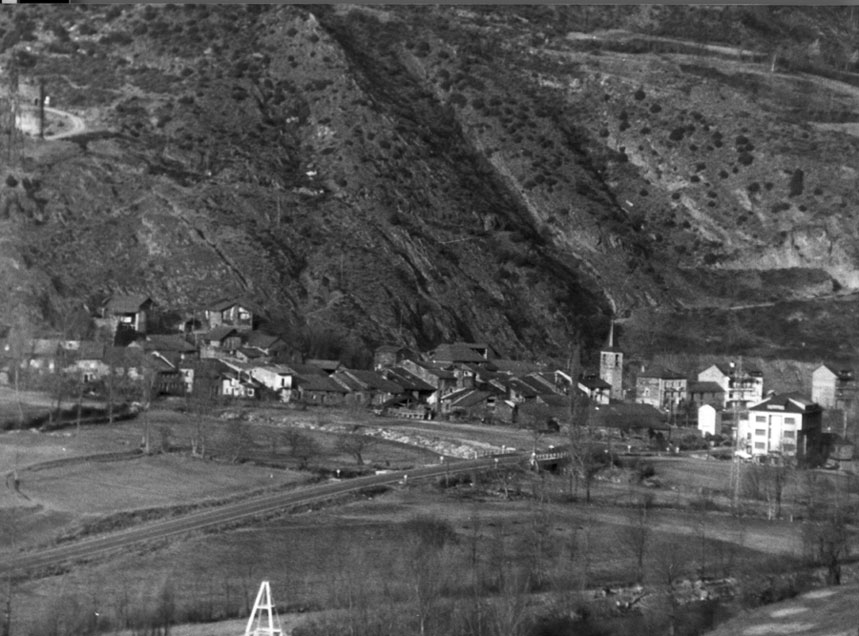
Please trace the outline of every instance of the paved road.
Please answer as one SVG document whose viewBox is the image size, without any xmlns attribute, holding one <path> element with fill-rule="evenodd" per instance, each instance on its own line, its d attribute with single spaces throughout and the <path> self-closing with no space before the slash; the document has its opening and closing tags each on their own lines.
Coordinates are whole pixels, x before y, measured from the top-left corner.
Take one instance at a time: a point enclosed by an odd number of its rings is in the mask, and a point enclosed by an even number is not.
<svg viewBox="0 0 859 636">
<path fill-rule="evenodd" d="M 60 139 L 80 134 L 86 132 L 87 128 L 83 119 L 69 112 L 50 107 L 45 107 L 45 112 L 64 118 L 69 122 L 71 128 L 62 132 L 45 136 L 45 140 L 53 140 Z"/>
<path fill-rule="evenodd" d="M 125 530 L 56 546 L 8 556 L 0 558 L 0 579 L 3 574 L 58 566 L 70 561 L 87 559 L 143 541 L 158 540 L 239 521 L 291 507 L 307 505 L 373 487 L 390 486 L 404 481 L 411 482 L 470 472 L 476 469 L 491 469 L 496 466 L 508 466 L 524 462 L 528 456 L 523 454 L 508 455 L 434 465 L 420 468 L 316 485 L 287 492 L 274 493 L 188 514 L 183 516 L 133 527 Z"/>
</svg>

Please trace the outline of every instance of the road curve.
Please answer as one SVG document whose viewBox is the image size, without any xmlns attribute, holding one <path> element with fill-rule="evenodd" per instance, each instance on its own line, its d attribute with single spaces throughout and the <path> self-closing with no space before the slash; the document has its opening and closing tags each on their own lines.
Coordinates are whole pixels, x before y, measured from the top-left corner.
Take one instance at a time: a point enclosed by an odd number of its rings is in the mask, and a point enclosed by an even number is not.
<svg viewBox="0 0 859 636">
<path fill-rule="evenodd" d="M 287 492 L 274 493 L 187 514 L 180 517 L 145 524 L 117 532 L 50 547 L 2 557 L 0 561 L 0 575 L 15 572 L 22 573 L 27 571 L 59 566 L 70 561 L 90 558 L 143 541 L 157 540 L 230 523 L 291 507 L 307 505 L 369 488 L 394 485 L 406 478 L 410 482 L 464 473 L 477 469 L 484 470 L 521 463 L 528 458 L 523 454 L 509 454 L 502 456 L 446 463 L 418 468 L 408 471 L 400 471 L 316 485 Z"/>
<path fill-rule="evenodd" d="M 67 119 L 72 127 L 68 130 L 48 136 L 44 136 L 46 140 L 55 140 L 77 135 L 87 131 L 86 125 L 82 118 L 69 112 L 50 107 L 44 107 L 45 112 Z"/>
</svg>

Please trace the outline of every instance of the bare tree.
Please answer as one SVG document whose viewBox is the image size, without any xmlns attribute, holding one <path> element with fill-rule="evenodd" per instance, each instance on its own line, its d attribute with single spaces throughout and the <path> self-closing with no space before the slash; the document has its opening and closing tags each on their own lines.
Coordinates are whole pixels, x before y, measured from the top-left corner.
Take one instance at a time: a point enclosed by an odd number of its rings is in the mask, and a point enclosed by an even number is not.
<svg viewBox="0 0 859 636">
<path fill-rule="evenodd" d="M 408 563 L 411 573 L 420 636 L 425 636 L 433 631 L 431 622 L 434 618 L 441 599 L 441 592 L 449 576 L 450 561 L 447 557 L 446 548 L 456 542 L 456 535 L 451 525 L 447 521 L 431 515 L 419 515 L 405 522 L 408 546 Z"/>
<path fill-rule="evenodd" d="M 282 434 L 283 438 L 289 447 L 291 456 L 299 461 L 299 469 L 305 469 L 311 459 L 319 455 L 320 449 L 316 440 L 307 434 L 296 429 L 290 428 Z"/>
<path fill-rule="evenodd" d="M 250 427 L 247 423 L 237 419 L 235 419 L 228 422 L 225 434 L 225 444 L 231 453 L 231 462 L 236 463 L 242 455 L 252 449 L 254 442 Z"/>
<path fill-rule="evenodd" d="M 19 428 L 23 430 L 25 417 L 21 397 L 21 382 L 23 369 L 28 365 L 30 355 L 32 351 L 33 333 L 33 318 L 22 306 L 15 311 L 15 318 L 7 336 L 8 355 L 11 361 L 14 387 L 19 420 Z"/>
<path fill-rule="evenodd" d="M 494 585 L 499 591 L 499 599 L 494 605 L 490 616 L 494 633 L 512 636 L 521 636 L 526 628 L 528 594 L 532 584 L 531 577 L 531 568 L 524 558 L 521 563 L 516 555 L 516 551 L 507 545 L 502 524 L 498 524 L 491 545 L 490 561 L 494 566 Z"/>
<path fill-rule="evenodd" d="M 794 472 L 792 465 L 786 460 L 776 464 L 750 466 L 744 473 L 742 486 L 744 495 L 749 498 L 767 502 L 767 515 L 770 520 L 781 517 L 784 491 Z"/>
<path fill-rule="evenodd" d="M 627 518 L 627 523 L 620 534 L 620 538 L 635 558 L 636 566 L 636 582 L 643 583 L 644 579 L 644 562 L 651 536 L 649 512 L 653 502 L 653 495 L 646 494 L 635 497 L 628 511 Z"/>
<path fill-rule="evenodd" d="M 588 397 L 578 389 L 577 384 L 581 371 L 580 348 L 578 341 L 573 342 L 567 368 L 571 379 L 568 398 L 568 409 L 569 415 L 568 432 L 570 459 L 570 497 L 576 498 L 580 480 L 585 488 L 586 500 L 589 504 L 591 498 L 591 486 L 594 479 L 604 464 L 601 445 L 597 442 L 595 433 L 590 422 L 590 409 Z"/>
<path fill-rule="evenodd" d="M 676 632 L 679 609 L 679 601 L 674 589 L 674 582 L 683 572 L 686 565 L 686 557 L 685 552 L 677 542 L 665 537 L 655 549 L 655 563 L 654 567 L 657 580 L 665 586 L 665 593 L 669 623 L 669 636 L 673 636 Z"/>
<path fill-rule="evenodd" d="M 357 465 L 364 465 L 364 452 L 376 443 L 376 439 L 370 436 L 357 432 L 358 427 L 352 432 L 338 437 L 337 446 L 338 451 L 351 455 L 355 458 Z"/>
<path fill-rule="evenodd" d="M 211 412 L 211 406 L 209 401 L 192 390 L 186 390 L 185 395 L 185 400 L 186 410 L 191 416 L 193 424 L 191 435 L 191 450 L 193 455 L 205 458 L 206 454 L 207 438 L 206 416 Z"/>
<path fill-rule="evenodd" d="M 842 495 L 837 483 L 833 493 L 830 481 L 822 479 L 811 471 L 806 471 L 806 485 L 808 502 L 802 534 L 803 543 L 806 555 L 810 562 L 827 568 L 827 585 L 841 585 L 841 563 L 850 555 L 851 537 L 849 526 L 853 520 L 849 508 L 842 499 Z"/>
</svg>

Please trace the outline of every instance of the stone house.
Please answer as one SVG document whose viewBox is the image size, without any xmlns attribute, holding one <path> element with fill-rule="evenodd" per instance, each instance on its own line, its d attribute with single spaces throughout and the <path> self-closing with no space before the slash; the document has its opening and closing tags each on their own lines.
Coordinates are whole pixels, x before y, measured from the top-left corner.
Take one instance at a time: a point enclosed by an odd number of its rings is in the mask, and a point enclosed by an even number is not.
<svg viewBox="0 0 859 636">
<path fill-rule="evenodd" d="M 250 302 L 232 299 L 219 301 L 212 304 L 205 309 L 205 316 L 210 330 L 225 326 L 234 328 L 238 331 L 249 331 L 253 329 L 256 316 L 255 309 Z"/>
<path fill-rule="evenodd" d="M 399 365 L 404 359 L 418 359 L 418 354 L 408 347 L 394 345 L 383 345 L 375 349 L 374 354 L 373 368 L 377 371 Z"/>
<path fill-rule="evenodd" d="M 293 400 L 297 399 L 306 404 L 321 405 L 342 405 L 348 390 L 324 374 L 297 375 L 294 381 Z"/>
<path fill-rule="evenodd" d="M 201 358 L 214 358 L 223 356 L 232 353 L 240 348 L 242 343 L 240 332 L 233 327 L 224 325 L 215 328 L 200 337 L 198 342 L 200 355 Z"/>
<path fill-rule="evenodd" d="M 857 391 L 857 383 L 852 371 L 848 369 L 838 369 L 833 365 L 822 364 L 812 372 L 812 388 L 811 399 L 822 407 L 828 409 L 849 410 L 855 402 Z"/>
<path fill-rule="evenodd" d="M 577 385 L 578 389 L 586 395 L 591 402 L 598 404 L 609 404 L 611 397 L 612 384 L 604 380 L 597 374 L 588 374 L 581 377 L 578 381 Z"/>
<path fill-rule="evenodd" d="M 393 398 L 402 394 L 403 390 L 402 386 L 395 382 L 388 380 L 381 375 L 373 371 L 363 370 L 353 370 L 341 368 L 329 377 L 348 390 L 347 400 L 358 404 L 380 406 L 386 403 Z"/>
<path fill-rule="evenodd" d="M 703 405 L 710 405 L 720 410 L 724 408 L 725 404 L 725 391 L 720 383 L 709 381 L 696 381 L 694 382 L 689 382 L 687 389 L 689 403 L 697 408 Z"/>
<path fill-rule="evenodd" d="M 763 398 L 763 373 L 750 366 L 732 363 L 725 365 L 717 363 L 698 373 L 698 382 L 715 382 L 721 386 L 725 394 L 724 406 L 727 410 L 744 412 L 753 404 L 760 402 Z"/>
<path fill-rule="evenodd" d="M 646 404 L 656 408 L 672 412 L 677 412 L 681 405 L 686 403 L 687 395 L 687 380 L 684 375 L 670 369 L 657 365 L 653 366 L 640 372 L 636 380 L 636 402 L 640 404 Z"/>
<path fill-rule="evenodd" d="M 155 304 L 148 296 L 140 294 L 130 295 L 115 294 L 109 298 L 102 309 L 102 317 L 108 320 L 114 333 L 123 330 L 139 333 L 146 333 L 147 327 L 147 314 Z"/>
</svg>

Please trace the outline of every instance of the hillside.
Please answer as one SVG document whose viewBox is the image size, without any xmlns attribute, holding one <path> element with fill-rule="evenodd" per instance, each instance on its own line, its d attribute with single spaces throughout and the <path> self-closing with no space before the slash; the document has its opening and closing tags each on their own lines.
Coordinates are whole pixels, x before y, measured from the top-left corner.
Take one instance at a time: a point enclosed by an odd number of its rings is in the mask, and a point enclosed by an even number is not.
<svg viewBox="0 0 859 636">
<path fill-rule="evenodd" d="M 58 327 L 71 305 L 92 304 L 114 290 L 147 292 L 163 307 L 189 311 L 216 297 L 242 293 L 266 307 L 274 328 L 307 350 L 365 358 L 368 347 L 394 340 L 427 348 L 448 339 L 488 340 L 504 355 L 563 355 L 575 330 L 591 344 L 603 341 L 611 314 L 629 319 L 629 347 L 647 349 L 647 332 L 678 322 L 690 331 L 678 348 L 701 347 L 701 335 L 685 312 L 706 308 L 709 336 L 719 348 L 756 315 L 723 314 L 722 307 L 789 300 L 802 306 L 793 312 L 814 333 L 812 310 L 859 288 L 855 223 L 859 103 L 855 28 L 849 8 L 691 7 L 353 7 L 130 5 L 120 6 L 20 7 L 1 16 L 3 69 L 16 63 L 23 86 L 44 82 L 53 106 L 81 117 L 88 131 L 59 140 L 13 139 L 2 155 L 0 280 L 14 301 L 0 307 L 0 323 L 13 324 L 25 310 Z M 772 330 L 754 345 L 784 347 Z M 859 343 L 855 325 L 838 339 Z"/>
</svg>

